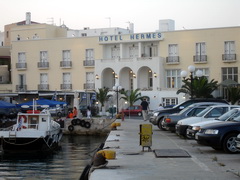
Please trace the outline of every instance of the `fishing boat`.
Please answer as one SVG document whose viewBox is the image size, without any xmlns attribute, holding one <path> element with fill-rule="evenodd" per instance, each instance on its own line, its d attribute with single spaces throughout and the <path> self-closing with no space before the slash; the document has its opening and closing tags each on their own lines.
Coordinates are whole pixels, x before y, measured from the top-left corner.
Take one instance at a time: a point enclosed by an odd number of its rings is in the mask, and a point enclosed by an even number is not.
<svg viewBox="0 0 240 180">
<path fill-rule="evenodd" d="M 11 154 L 15 153 L 19 154 L 24 153 L 32 153 L 43 154 L 51 152 L 59 148 L 59 144 L 62 137 L 62 131 L 59 124 L 53 120 L 52 120 L 48 105 L 41 106 L 41 110 L 37 110 L 36 105 L 33 105 L 33 109 L 23 112 L 19 112 L 17 117 L 16 124 L 10 127 L 0 129 L 0 139 L 1 137 L 0 146 L 1 150 L 3 154 Z M 27 108 L 26 106 L 21 108 Z"/>
</svg>

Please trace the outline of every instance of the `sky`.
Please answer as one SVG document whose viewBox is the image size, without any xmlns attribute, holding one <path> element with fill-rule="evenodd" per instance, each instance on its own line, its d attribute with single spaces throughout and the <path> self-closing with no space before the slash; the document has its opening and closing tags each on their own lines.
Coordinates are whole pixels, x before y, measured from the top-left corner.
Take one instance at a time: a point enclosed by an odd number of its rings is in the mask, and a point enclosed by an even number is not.
<svg viewBox="0 0 240 180">
<path fill-rule="evenodd" d="M 159 29 L 159 20 L 164 19 L 171 19 L 175 21 L 175 30 L 190 29 L 195 29 L 221 27 L 240 26 L 240 0 L 117 0 L 119 1 L 113 0 L 0 0 L 1 7 L 0 16 L 0 31 L 4 32 L 4 25 L 14 23 L 25 20 L 27 11 L 31 13 L 31 20 L 36 22 L 43 23 L 54 24 L 58 26 L 64 23 L 69 29 L 83 29 L 84 27 L 88 27 L 92 29 L 97 28 L 117 27 L 126 28 L 129 26 L 129 22 L 134 24 L 134 33 L 145 32 L 153 32 Z"/>
</svg>

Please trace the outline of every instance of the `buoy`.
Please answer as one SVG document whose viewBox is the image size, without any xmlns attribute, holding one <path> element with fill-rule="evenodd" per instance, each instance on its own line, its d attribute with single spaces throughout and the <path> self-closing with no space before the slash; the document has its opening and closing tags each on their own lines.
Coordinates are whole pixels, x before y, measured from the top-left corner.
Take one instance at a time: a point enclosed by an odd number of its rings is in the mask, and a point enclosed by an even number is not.
<svg viewBox="0 0 240 180">
<path fill-rule="evenodd" d="M 74 126 L 73 125 L 69 125 L 68 128 L 68 129 L 71 133 L 74 129 Z"/>
</svg>

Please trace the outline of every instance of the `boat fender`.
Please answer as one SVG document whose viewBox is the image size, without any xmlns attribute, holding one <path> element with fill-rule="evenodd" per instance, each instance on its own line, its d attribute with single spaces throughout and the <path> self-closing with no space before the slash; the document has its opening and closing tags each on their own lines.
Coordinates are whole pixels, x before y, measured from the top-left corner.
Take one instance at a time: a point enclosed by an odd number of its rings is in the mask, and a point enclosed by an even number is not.
<svg viewBox="0 0 240 180">
<path fill-rule="evenodd" d="M 76 125 L 80 125 L 81 121 L 82 120 L 77 118 L 76 121 Z"/>
<path fill-rule="evenodd" d="M 74 126 L 73 125 L 69 125 L 68 128 L 68 129 L 71 133 L 74 129 Z"/>
<path fill-rule="evenodd" d="M 86 121 L 84 120 L 83 119 L 80 123 L 81 128 L 82 127 L 86 127 L 85 126 Z"/>
<path fill-rule="evenodd" d="M 91 123 L 89 122 L 85 122 L 85 128 L 89 129 L 91 127 Z"/>
<path fill-rule="evenodd" d="M 76 119 L 73 119 L 71 122 L 71 123 L 73 126 L 77 125 L 77 123 Z"/>
</svg>

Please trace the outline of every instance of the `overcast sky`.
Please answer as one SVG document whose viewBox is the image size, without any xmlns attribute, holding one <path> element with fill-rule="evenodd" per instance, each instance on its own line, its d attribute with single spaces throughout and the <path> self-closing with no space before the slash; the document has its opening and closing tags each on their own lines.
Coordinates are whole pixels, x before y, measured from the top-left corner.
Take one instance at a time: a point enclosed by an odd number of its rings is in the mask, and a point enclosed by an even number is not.
<svg viewBox="0 0 240 180">
<path fill-rule="evenodd" d="M 218 27 L 240 26 L 240 0 L 117 0 L 119 1 L 113 0 L 0 0 L 1 8 L 0 15 L 0 31 L 4 31 L 4 25 L 13 23 L 25 20 L 26 12 L 31 12 L 31 20 L 36 22 L 52 24 L 52 22 L 56 25 L 64 24 L 71 29 L 83 29 L 84 27 L 97 28 L 115 27 L 126 28 L 128 27 L 128 22 L 134 23 L 134 27 L 135 33 L 142 32 L 151 32 L 156 31 L 159 27 L 159 19 L 171 19 L 175 21 L 175 30 L 186 29 L 194 29 Z"/>
</svg>

